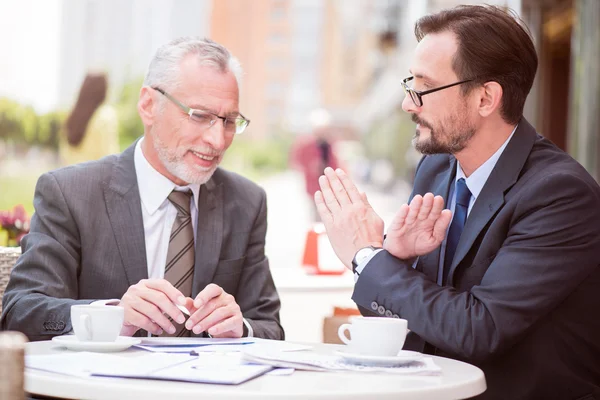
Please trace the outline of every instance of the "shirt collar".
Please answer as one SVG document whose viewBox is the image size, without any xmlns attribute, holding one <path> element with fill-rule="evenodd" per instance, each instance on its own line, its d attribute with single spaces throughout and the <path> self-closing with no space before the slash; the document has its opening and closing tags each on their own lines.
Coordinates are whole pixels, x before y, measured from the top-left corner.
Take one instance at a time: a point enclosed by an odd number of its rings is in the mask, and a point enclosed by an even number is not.
<svg viewBox="0 0 600 400">
<path fill-rule="evenodd" d="M 498 150 L 468 177 L 466 177 L 458 161 L 457 162 L 457 170 L 455 182 L 464 177 L 466 185 L 474 199 L 477 199 L 491 173 L 504 150 L 516 131 L 518 124 L 513 130 L 511 134 Z"/>
<path fill-rule="evenodd" d="M 143 206 L 150 215 L 154 214 L 167 199 L 173 189 L 182 190 L 187 188 L 191 189 L 193 196 L 193 203 L 197 210 L 199 196 L 200 184 L 190 184 L 186 186 L 179 186 L 174 183 L 156 170 L 146 159 L 141 148 L 144 138 L 141 138 L 136 144 L 134 156 L 134 162 L 140 195 Z"/>
</svg>

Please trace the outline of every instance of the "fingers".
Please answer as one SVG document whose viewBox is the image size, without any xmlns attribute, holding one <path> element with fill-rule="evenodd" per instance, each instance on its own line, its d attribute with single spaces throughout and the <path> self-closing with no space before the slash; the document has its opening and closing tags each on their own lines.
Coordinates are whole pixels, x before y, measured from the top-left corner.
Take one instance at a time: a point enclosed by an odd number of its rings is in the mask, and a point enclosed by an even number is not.
<svg viewBox="0 0 600 400">
<path fill-rule="evenodd" d="M 441 243 L 445 237 L 447 230 L 452 218 L 452 214 L 450 210 L 445 209 L 441 211 L 439 218 L 436 221 L 433 228 L 433 235 L 436 240 Z"/>
<path fill-rule="evenodd" d="M 129 309 L 127 313 L 127 317 L 128 323 L 127 325 L 134 326 L 138 329 L 143 329 L 155 335 L 160 335 L 163 333 L 163 329 L 159 325 L 155 323 L 149 318 L 133 309 Z"/>
<path fill-rule="evenodd" d="M 181 310 L 162 292 L 155 290 L 151 290 L 140 293 L 140 298 L 156 306 L 159 312 L 169 315 L 173 320 L 180 324 L 185 321 L 185 317 Z M 153 317 L 151 314 L 147 316 Z"/>
<path fill-rule="evenodd" d="M 423 201 L 423 197 L 420 195 L 415 195 L 410 203 L 409 210 L 405 222 L 408 225 L 412 225 L 416 220 L 420 210 Z"/>
<path fill-rule="evenodd" d="M 341 208 L 339 203 L 330 185 L 328 177 L 323 175 L 319 177 L 319 184 L 324 201 L 328 209 L 333 213 L 339 212 Z"/>
<path fill-rule="evenodd" d="M 232 329 L 228 327 L 229 322 L 224 328 L 214 328 L 214 326 L 235 316 L 239 322 L 242 323 L 242 316 L 240 308 L 233 297 L 221 289 L 221 294 L 217 297 L 211 299 L 202 305 L 202 307 L 192 314 L 187 320 L 185 327 L 197 334 L 207 330 L 211 335 L 215 334 L 217 335 Z M 241 325 L 237 324 L 235 327 L 239 337 L 241 334 Z"/>
<path fill-rule="evenodd" d="M 159 291 L 163 293 L 174 303 L 185 305 L 185 298 L 182 293 L 171 284 L 171 283 L 164 279 L 150 279 L 143 281 L 146 287 Z"/>
<path fill-rule="evenodd" d="M 186 329 L 195 331 L 193 333 L 198 333 L 205 330 L 203 326 L 198 326 L 205 318 L 219 308 L 225 305 L 224 301 L 220 298 L 216 298 L 211 300 L 206 303 L 189 317 L 185 325 Z"/>
<path fill-rule="evenodd" d="M 174 301 L 181 298 L 186 302 L 181 293 L 168 282 L 162 279 L 147 279 L 141 281 L 137 284 L 130 287 L 121 300 L 121 305 L 125 307 L 126 311 L 126 317 L 124 321 L 124 325 L 133 325 L 144 329 L 148 328 L 150 332 L 154 333 L 158 329 L 171 333 L 175 332 L 175 328 L 165 313 L 175 321 L 182 324 L 185 320 L 183 313 L 175 306 Z M 143 318 L 138 315 L 139 313 Z"/>
<path fill-rule="evenodd" d="M 434 203 L 434 195 L 431 193 L 426 193 L 423 197 L 422 203 L 419 211 L 417 217 L 417 219 L 422 220 L 424 220 L 428 218 L 433 207 Z"/>
<path fill-rule="evenodd" d="M 408 214 L 410 209 L 408 204 L 403 204 L 400 208 L 400 209 L 396 215 L 393 219 L 390 226 L 390 230 L 398 230 L 402 228 L 405 224 L 406 218 Z"/>
<path fill-rule="evenodd" d="M 349 205 L 351 202 L 348 192 L 337 173 L 332 168 L 328 167 L 323 171 L 328 180 L 329 184 L 338 203 L 343 206 L 345 205 Z M 350 182 L 349 184 L 353 186 Z"/>
<path fill-rule="evenodd" d="M 321 191 L 317 191 L 314 196 L 314 200 L 316 205 L 317 211 L 322 221 L 326 224 L 330 223 L 332 218 L 331 213 L 324 200 L 323 195 Z"/>
<path fill-rule="evenodd" d="M 337 168 L 335 172 L 344 189 L 344 191 L 349 198 L 352 203 L 359 203 L 363 202 L 370 207 L 370 206 L 366 198 L 366 195 L 363 197 L 347 174 L 341 169 Z"/>
<path fill-rule="evenodd" d="M 223 293 L 224 293 L 223 289 L 219 286 L 215 284 L 209 284 L 197 295 L 194 301 L 194 308 L 199 309 L 213 298 L 218 297 Z"/>
<path fill-rule="evenodd" d="M 238 337 L 235 333 L 240 325 L 240 323 L 243 324 L 242 318 L 237 316 L 233 316 L 219 323 L 208 329 L 208 333 L 213 337 Z"/>
<path fill-rule="evenodd" d="M 215 326 L 229 319 L 234 318 L 234 321 L 231 321 L 231 327 L 226 330 L 231 330 L 239 327 L 242 323 L 241 313 L 238 313 L 234 304 L 230 304 L 230 305 L 223 307 L 217 309 L 197 324 L 198 332 L 207 331 L 211 336 L 216 334 L 226 332 L 224 331 L 220 331 Z M 234 326 L 233 322 L 237 322 Z"/>
<path fill-rule="evenodd" d="M 444 209 L 444 201 L 443 197 L 439 196 L 435 196 L 433 199 L 432 206 L 429 215 L 426 217 L 434 221 L 438 219 Z"/>
<path fill-rule="evenodd" d="M 152 322 L 163 330 L 169 333 L 175 333 L 175 327 L 156 305 L 141 298 L 131 301 L 129 304 L 132 313 L 128 313 L 128 318 L 127 323 L 135 325 L 145 330 L 144 326 L 148 326 L 153 327 L 149 324 Z M 139 318 L 137 314 L 141 315 L 144 318 Z M 135 321 L 130 318 L 136 318 Z M 149 331 L 153 333 L 152 330 Z"/>
<path fill-rule="evenodd" d="M 361 194 L 360 192 L 361 199 L 365 205 L 365 206 L 370 207 L 372 208 L 368 200 L 366 193 L 362 192 Z"/>
</svg>

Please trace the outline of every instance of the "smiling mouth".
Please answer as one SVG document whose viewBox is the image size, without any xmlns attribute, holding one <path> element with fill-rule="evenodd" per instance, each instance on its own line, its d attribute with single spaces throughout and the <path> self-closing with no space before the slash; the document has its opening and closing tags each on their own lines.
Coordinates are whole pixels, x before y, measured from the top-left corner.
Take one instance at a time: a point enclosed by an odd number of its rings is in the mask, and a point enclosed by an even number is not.
<svg viewBox="0 0 600 400">
<path fill-rule="evenodd" d="M 218 156 L 214 155 L 212 156 L 200 153 L 193 151 L 191 151 L 192 154 L 198 158 L 205 161 L 212 162 L 217 159 L 218 159 Z"/>
</svg>

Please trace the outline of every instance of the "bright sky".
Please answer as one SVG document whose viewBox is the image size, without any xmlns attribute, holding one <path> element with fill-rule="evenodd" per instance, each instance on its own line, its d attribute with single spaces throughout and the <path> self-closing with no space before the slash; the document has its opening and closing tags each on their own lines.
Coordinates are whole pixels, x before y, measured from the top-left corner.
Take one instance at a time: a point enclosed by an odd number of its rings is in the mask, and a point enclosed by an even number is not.
<svg viewBox="0 0 600 400">
<path fill-rule="evenodd" d="M 0 15 L 2 19 L 0 26 L 0 96 L 12 98 L 21 102 L 33 105 L 39 113 L 52 110 L 57 102 L 59 57 L 60 53 L 60 29 L 62 0 L 0 0 Z"/>
</svg>

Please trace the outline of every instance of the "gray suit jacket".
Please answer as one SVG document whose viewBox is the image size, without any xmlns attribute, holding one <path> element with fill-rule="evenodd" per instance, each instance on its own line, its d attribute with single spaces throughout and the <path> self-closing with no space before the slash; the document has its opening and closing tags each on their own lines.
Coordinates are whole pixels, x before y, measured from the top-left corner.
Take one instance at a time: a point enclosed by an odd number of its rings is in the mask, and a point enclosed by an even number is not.
<svg viewBox="0 0 600 400">
<path fill-rule="evenodd" d="M 31 223 L 31 231 L 22 241 L 23 254 L 15 266 L 3 298 L 4 309 L 0 321 L 0 328 L 21 331 L 32 340 L 46 340 L 71 331 L 70 305 L 89 303 L 98 299 L 121 298 L 130 286 L 148 277 L 141 204 L 134 164 L 134 144 L 123 153 L 100 160 L 67 167 L 42 175 L 37 184 L 34 200 L 35 211 Z M 198 205 L 198 229 L 195 247 L 196 258 L 193 285 L 193 297 L 212 281 L 234 297 L 257 337 L 283 339 L 284 333 L 279 321 L 280 302 L 270 273 L 268 261 L 264 253 L 267 209 L 265 191 L 255 184 L 236 174 L 217 169 L 212 178 L 201 187 Z"/>
<path fill-rule="evenodd" d="M 486 376 L 488 390 L 479 398 L 504 400 L 557 399 L 600 399 L 600 234 L 600 188 L 591 176 L 573 159 L 536 133 L 531 125 L 524 118 L 501 156 L 471 210 L 457 248 L 446 286 L 441 287 L 436 284 L 440 253 L 440 248 L 419 258 L 415 270 L 412 264 L 395 258 L 385 251 L 378 253 L 361 274 L 352 297 L 365 314 L 390 312 L 408 320 L 411 332 L 405 347 L 466 361 L 481 367 Z M 413 195 L 431 192 L 446 198 L 456 170 L 456 158 L 446 155 L 425 156 L 416 173 Z"/>
</svg>

